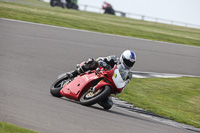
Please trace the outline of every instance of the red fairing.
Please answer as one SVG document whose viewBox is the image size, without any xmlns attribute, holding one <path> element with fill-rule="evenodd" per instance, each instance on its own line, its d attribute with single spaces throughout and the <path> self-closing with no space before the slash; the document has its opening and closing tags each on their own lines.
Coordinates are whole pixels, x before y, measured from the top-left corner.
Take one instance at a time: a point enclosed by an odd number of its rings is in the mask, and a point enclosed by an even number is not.
<svg viewBox="0 0 200 133">
<path fill-rule="evenodd" d="M 95 87 L 96 90 L 100 89 L 102 87 L 107 85 L 112 86 L 110 84 L 105 82 L 105 81 L 102 80 L 102 81 L 98 83 Z"/>
<path fill-rule="evenodd" d="M 116 89 L 116 93 L 121 93 L 123 91 L 124 87 L 122 88 L 118 88 Z"/>
<path fill-rule="evenodd" d="M 96 70 L 91 71 L 90 73 L 88 72 L 78 76 L 72 81 L 63 86 L 63 87 L 60 92 L 61 95 L 74 100 L 79 101 L 81 97 L 85 92 L 92 87 L 95 87 L 96 91 L 97 90 L 105 86 L 110 86 L 112 90 L 111 91 L 112 94 L 116 94 L 121 92 L 124 89 L 122 88 L 117 88 L 112 78 L 115 71 L 117 68 L 116 64 L 111 70 L 104 70 L 102 67 L 100 72 L 96 73 Z"/>
<path fill-rule="evenodd" d="M 71 99 L 79 101 L 78 100 L 80 99 L 81 95 L 80 95 L 81 93 L 80 92 L 84 90 L 82 89 L 89 88 L 92 86 L 91 81 L 96 79 L 98 78 L 95 74 L 95 73 L 90 74 L 86 73 L 86 74 L 78 76 L 72 81 L 66 85 L 65 84 L 60 92 L 61 94 L 62 95 L 66 97 Z"/>
<path fill-rule="evenodd" d="M 107 72 L 108 78 L 105 79 L 107 80 L 111 83 L 112 91 L 113 94 L 117 94 L 122 92 L 125 86 L 121 88 L 117 88 L 115 84 L 112 79 L 115 69 L 117 69 L 117 65 L 116 65 L 113 67 L 114 68 L 109 71 L 105 71 L 106 74 Z M 103 71 L 103 73 L 104 73 L 104 72 Z"/>
</svg>

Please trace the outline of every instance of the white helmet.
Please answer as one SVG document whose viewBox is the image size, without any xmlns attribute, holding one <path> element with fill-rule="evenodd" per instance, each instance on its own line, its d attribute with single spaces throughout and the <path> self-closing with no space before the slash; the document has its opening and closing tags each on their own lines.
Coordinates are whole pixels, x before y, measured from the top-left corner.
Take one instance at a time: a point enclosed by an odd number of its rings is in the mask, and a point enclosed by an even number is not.
<svg viewBox="0 0 200 133">
<path fill-rule="evenodd" d="M 127 69 L 131 69 L 135 63 L 136 59 L 136 55 L 133 51 L 129 50 L 127 50 L 123 52 L 120 57 L 120 61 L 123 67 Z"/>
</svg>

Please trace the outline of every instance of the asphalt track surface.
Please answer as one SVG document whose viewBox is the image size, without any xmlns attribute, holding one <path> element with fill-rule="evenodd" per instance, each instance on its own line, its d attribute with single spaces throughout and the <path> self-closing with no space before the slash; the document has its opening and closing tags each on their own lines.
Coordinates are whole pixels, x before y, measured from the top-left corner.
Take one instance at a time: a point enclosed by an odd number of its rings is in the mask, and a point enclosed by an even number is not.
<svg viewBox="0 0 200 133">
<path fill-rule="evenodd" d="M 0 19 L 0 121 L 5 121 L 27 128 L 46 133 L 77 133 L 81 132 L 94 133 L 110 132 L 119 133 L 128 133 L 132 132 L 137 133 L 188 133 L 192 131 L 167 125 L 157 121 L 142 116 L 137 113 L 126 111 L 114 106 L 111 110 L 107 111 L 103 110 L 100 106 L 96 105 L 89 107 L 82 106 L 78 103 L 62 98 L 56 98 L 51 96 L 49 92 L 50 85 L 54 82 L 59 74 L 73 70 L 76 64 L 90 57 L 96 58 L 96 57 L 114 54 L 119 56 L 122 51 L 126 49 L 133 49 L 137 55 L 137 62 L 134 70 L 141 71 L 147 71 L 196 75 L 200 75 L 199 67 L 200 65 L 200 49 L 196 47 L 185 46 L 152 41 L 130 38 L 101 34 L 48 26 L 40 25 L 11 21 Z"/>
</svg>

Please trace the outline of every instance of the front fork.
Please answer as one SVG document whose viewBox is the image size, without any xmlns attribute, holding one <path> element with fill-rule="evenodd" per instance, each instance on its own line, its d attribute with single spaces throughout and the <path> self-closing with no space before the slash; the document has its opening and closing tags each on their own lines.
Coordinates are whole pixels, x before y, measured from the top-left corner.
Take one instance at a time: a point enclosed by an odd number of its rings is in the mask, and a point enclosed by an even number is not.
<svg viewBox="0 0 200 133">
<path fill-rule="evenodd" d="M 100 92 L 101 91 L 100 87 L 101 88 L 104 86 L 109 85 L 110 87 L 110 84 L 105 82 L 105 80 L 103 79 L 101 80 L 96 84 L 98 85 L 94 85 L 96 86 L 90 88 L 88 91 L 89 92 L 87 96 L 90 97 L 92 97 Z"/>
<path fill-rule="evenodd" d="M 104 86 L 108 85 L 111 86 L 109 83 L 105 82 L 105 80 L 103 79 L 99 81 L 96 86 L 95 86 L 90 89 L 94 92 L 97 91 Z"/>
</svg>

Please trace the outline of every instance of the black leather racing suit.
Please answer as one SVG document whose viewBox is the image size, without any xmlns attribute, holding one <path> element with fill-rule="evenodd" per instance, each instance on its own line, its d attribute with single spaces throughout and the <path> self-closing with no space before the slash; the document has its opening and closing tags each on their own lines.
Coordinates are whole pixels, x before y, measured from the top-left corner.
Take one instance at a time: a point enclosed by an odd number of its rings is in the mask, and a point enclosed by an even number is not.
<svg viewBox="0 0 200 133">
<path fill-rule="evenodd" d="M 105 57 L 100 57 L 95 60 L 96 59 L 90 58 L 82 65 L 83 66 L 77 65 L 77 66 L 76 70 L 75 70 L 69 74 L 67 75 L 72 78 L 73 77 L 75 77 L 82 73 L 83 73 L 89 70 L 94 70 L 100 66 L 107 65 L 109 67 L 113 68 L 115 64 L 118 64 L 119 62 L 119 58 L 117 56 L 113 55 Z"/>
<path fill-rule="evenodd" d="M 112 69 L 113 68 L 115 64 L 119 64 L 121 63 L 118 57 L 114 55 L 110 55 L 112 56 L 102 57 L 100 57 L 96 59 L 89 58 L 82 66 L 78 65 L 77 66 L 76 70 L 75 70 L 69 74 L 69 77 L 76 77 L 76 76 L 89 70 L 94 70 L 99 67 L 101 66 L 106 67 L 109 69 Z M 127 76 L 128 77 L 124 77 L 124 80 L 129 80 L 127 79 L 131 80 L 132 76 L 132 74 L 129 69 L 129 72 Z"/>
</svg>

